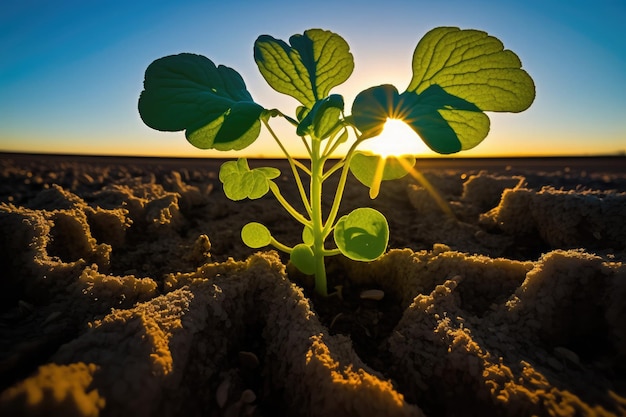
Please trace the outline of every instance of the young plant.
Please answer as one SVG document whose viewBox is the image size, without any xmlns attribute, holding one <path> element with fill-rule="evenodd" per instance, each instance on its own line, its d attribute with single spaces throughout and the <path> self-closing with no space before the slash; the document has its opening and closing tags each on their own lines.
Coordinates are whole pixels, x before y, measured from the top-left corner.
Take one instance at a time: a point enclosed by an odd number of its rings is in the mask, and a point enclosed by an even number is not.
<svg viewBox="0 0 626 417">
<path fill-rule="evenodd" d="M 315 275 L 315 291 L 323 296 L 328 295 L 324 257 L 339 254 L 358 261 L 373 261 L 386 251 L 389 234 L 387 221 L 383 214 L 371 208 L 358 208 L 347 215 L 339 216 L 340 205 L 349 172 L 370 189 L 370 198 L 376 198 L 382 181 L 401 178 L 412 169 L 416 159 L 409 155 L 390 158 L 358 150 L 363 142 L 380 134 L 387 119 L 401 119 L 435 152 L 449 154 L 475 147 L 487 136 L 490 121 L 484 111 L 519 112 L 528 108 L 534 99 L 535 89 L 531 78 L 521 67 L 521 61 L 497 39 L 481 31 L 441 27 L 429 31 L 419 42 L 414 52 L 412 66 L 413 76 L 406 90 L 401 93 L 392 85 L 386 84 L 365 89 L 355 97 L 349 116 L 345 111 L 343 96 L 329 92 L 347 80 L 354 69 L 353 57 L 345 40 L 335 33 L 319 29 L 311 29 L 290 38 L 288 43 L 267 35 L 259 36 L 254 45 L 254 59 L 263 77 L 272 88 L 296 99 L 300 104 L 291 116 L 277 109 L 266 108 L 254 101 L 239 73 L 228 67 L 215 64 L 206 57 L 187 53 L 160 58 L 148 66 L 138 105 L 140 116 L 149 127 L 162 131 L 185 131 L 186 139 L 197 148 L 225 151 L 245 149 L 259 137 L 263 125 L 289 161 L 305 211 L 300 212 L 284 198 L 274 180 L 281 174 L 278 169 L 270 167 L 250 168 L 245 158 L 223 163 L 219 174 L 226 196 L 232 200 L 257 199 L 271 192 L 290 215 L 302 225 L 302 243 L 290 247 L 276 240 L 266 226 L 253 222 L 243 227 L 241 234 L 244 243 L 254 249 L 270 245 L 290 254 L 290 261 L 305 274 Z M 270 120 L 282 117 L 294 126 L 297 137 L 311 159 L 309 165 L 294 159 L 270 125 Z M 333 173 L 340 176 L 330 211 L 324 216 L 322 209 L 322 192 L 324 184 Z M 344 157 L 339 160 L 331 159 L 338 146 L 352 140 Z M 304 188 L 303 175 L 310 176 L 309 189 Z M 325 244 L 332 233 L 335 246 L 329 247 Z"/>
</svg>

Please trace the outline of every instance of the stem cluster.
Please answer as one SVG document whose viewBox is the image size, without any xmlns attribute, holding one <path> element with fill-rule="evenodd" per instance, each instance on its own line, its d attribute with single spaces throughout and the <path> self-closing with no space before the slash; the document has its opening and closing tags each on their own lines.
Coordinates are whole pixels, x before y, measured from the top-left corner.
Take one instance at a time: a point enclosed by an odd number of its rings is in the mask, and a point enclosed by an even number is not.
<svg viewBox="0 0 626 417">
<path fill-rule="evenodd" d="M 310 159 L 310 168 L 292 157 L 269 124 L 268 120 L 264 120 L 265 126 L 278 145 L 289 162 L 306 214 L 302 216 L 283 196 L 275 183 L 270 183 L 270 190 L 279 202 L 291 216 L 310 230 L 315 280 L 315 291 L 322 296 L 328 296 L 326 272 L 324 258 L 341 253 L 340 249 L 326 249 L 325 244 L 326 240 L 333 231 L 336 223 L 342 197 L 349 171 L 349 161 L 358 145 L 362 141 L 357 130 L 353 129 L 357 136 L 356 140 L 343 158 L 333 164 L 329 169 L 325 170 L 326 164 L 341 143 L 345 141 L 348 134 L 347 128 L 351 126 L 343 119 L 333 135 L 324 141 L 313 136 L 301 137 Z M 340 170 L 339 182 L 335 191 L 334 199 L 329 214 L 324 218 L 322 206 L 323 183 L 332 175 Z M 278 249 L 291 254 L 294 248 L 285 245 L 272 238 L 271 244 Z M 301 174 L 309 175 L 310 179 L 309 193 L 306 192 Z M 297 122 L 290 118 L 285 118 L 297 127 Z"/>
</svg>

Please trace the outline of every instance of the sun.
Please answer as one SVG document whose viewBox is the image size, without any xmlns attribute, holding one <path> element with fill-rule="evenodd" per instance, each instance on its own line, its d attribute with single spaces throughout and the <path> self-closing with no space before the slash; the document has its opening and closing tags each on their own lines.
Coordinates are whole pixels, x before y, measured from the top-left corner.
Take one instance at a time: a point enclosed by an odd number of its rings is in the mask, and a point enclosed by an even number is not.
<svg viewBox="0 0 626 417">
<path fill-rule="evenodd" d="M 422 155 L 431 152 L 418 136 L 406 123 L 399 119 L 387 118 L 382 132 L 380 135 L 368 140 L 363 143 L 363 148 L 381 156 L 387 158 L 392 156 L 411 155 Z"/>
</svg>

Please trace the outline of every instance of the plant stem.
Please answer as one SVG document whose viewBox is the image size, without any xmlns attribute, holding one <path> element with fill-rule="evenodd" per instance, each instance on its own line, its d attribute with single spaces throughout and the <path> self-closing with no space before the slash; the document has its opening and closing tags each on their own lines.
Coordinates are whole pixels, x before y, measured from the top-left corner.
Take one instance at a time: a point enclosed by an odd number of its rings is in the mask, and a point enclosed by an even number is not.
<svg viewBox="0 0 626 417">
<path fill-rule="evenodd" d="M 270 181 L 270 189 L 275 197 L 278 201 L 293 218 L 305 226 L 309 226 L 310 222 L 294 208 L 288 202 L 282 195 L 278 187 L 274 182 Z"/>
<path fill-rule="evenodd" d="M 312 215 L 313 248 L 315 267 L 315 291 L 322 296 L 326 297 L 328 295 L 326 273 L 324 259 L 325 254 L 324 243 L 325 237 L 323 231 L 324 226 L 322 216 L 322 187 L 323 177 L 324 159 L 320 157 L 320 141 L 312 139 L 311 178 L 310 192 Z"/>
<path fill-rule="evenodd" d="M 301 199 L 308 214 L 311 215 L 311 208 L 303 186 L 301 178 L 297 168 L 302 169 L 306 174 L 310 175 L 310 170 L 300 162 L 292 158 L 275 133 L 267 121 L 264 120 L 264 124 L 287 158 L 293 173 L 300 195 Z M 311 155 L 311 153 L 307 145 L 307 150 Z"/>
<path fill-rule="evenodd" d="M 353 153 L 362 140 L 358 135 L 357 139 L 350 148 L 343 159 L 343 163 L 339 162 L 333 169 L 336 167 L 341 166 L 342 170 L 332 206 L 325 226 L 323 230 L 324 239 L 330 233 L 334 225 L 341 201 L 346 183 L 349 170 L 350 159 Z"/>
<path fill-rule="evenodd" d="M 291 253 L 293 248 L 290 247 L 276 240 L 272 237 L 270 242 L 270 246 L 271 245 L 280 250 L 284 252 L 289 254 Z"/>
</svg>

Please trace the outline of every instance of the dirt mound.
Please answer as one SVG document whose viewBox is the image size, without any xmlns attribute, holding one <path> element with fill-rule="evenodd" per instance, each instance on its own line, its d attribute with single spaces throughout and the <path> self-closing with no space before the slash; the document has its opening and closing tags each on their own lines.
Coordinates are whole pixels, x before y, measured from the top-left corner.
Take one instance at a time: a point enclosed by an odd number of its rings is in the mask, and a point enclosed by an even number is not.
<svg viewBox="0 0 626 417">
<path fill-rule="evenodd" d="M 313 294 L 310 278 L 297 273 L 281 254 L 271 251 L 254 252 L 240 243 L 239 230 L 247 221 L 262 221 L 282 242 L 297 239 L 296 227 L 271 198 L 240 202 L 228 201 L 219 188 L 216 162 L 194 162 L 180 168 L 178 161 L 74 160 L 3 158 L 0 191 L 0 253 L 4 288 L 0 310 L 0 415 L 90 416 L 105 415 L 170 416 L 193 415 L 256 416 L 281 415 L 324 416 L 328 415 L 429 416 L 626 415 L 626 267 L 624 263 L 626 174 L 606 173 L 578 175 L 579 183 L 570 187 L 566 175 L 533 170 L 425 169 L 418 177 L 384 183 L 379 199 L 370 201 L 365 190 L 356 183 L 348 184 L 343 211 L 371 205 L 388 216 L 391 232 L 390 251 L 373 263 L 360 263 L 337 257 L 329 258 L 327 268 L 333 295 L 323 300 Z M 298 196 L 289 176 L 278 178 L 284 196 Z"/>
</svg>

